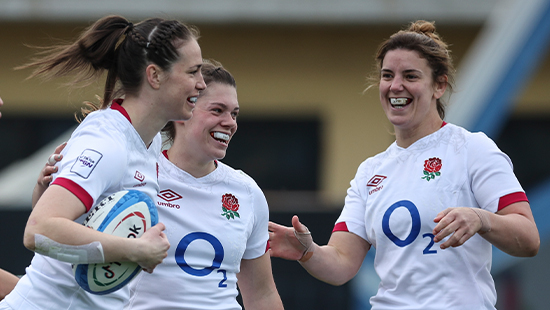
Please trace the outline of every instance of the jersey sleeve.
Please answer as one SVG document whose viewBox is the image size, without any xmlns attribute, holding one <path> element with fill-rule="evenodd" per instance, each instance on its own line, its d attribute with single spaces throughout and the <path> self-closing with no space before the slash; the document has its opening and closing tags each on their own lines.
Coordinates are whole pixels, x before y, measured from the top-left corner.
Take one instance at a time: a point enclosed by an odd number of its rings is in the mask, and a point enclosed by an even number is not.
<svg viewBox="0 0 550 310">
<path fill-rule="evenodd" d="M 62 153 L 64 158 L 60 163 L 59 172 L 55 175 L 52 183 L 63 187 L 68 190 L 80 199 L 85 206 L 87 211 L 94 205 L 96 201 L 106 189 L 117 182 L 123 177 L 124 171 L 127 167 L 126 163 L 127 159 L 125 146 L 121 139 L 109 136 L 108 133 L 101 134 L 89 127 L 79 130 L 71 137 Z"/>
<path fill-rule="evenodd" d="M 267 251 L 267 243 L 269 238 L 268 231 L 269 211 L 267 201 L 261 189 L 254 183 L 251 189 L 253 197 L 254 219 L 253 227 L 249 238 L 248 238 L 245 251 L 243 255 L 243 259 L 253 259 L 262 256 Z"/>
<path fill-rule="evenodd" d="M 496 212 L 512 203 L 520 201 L 528 201 L 523 189 L 513 171 L 513 166 L 509 157 L 499 149 L 495 143 L 483 133 L 475 133 L 469 141 L 468 152 L 468 168 L 470 177 L 471 187 L 478 205 L 482 208 L 492 212 Z"/>
<path fill-rule="evenodd" d="M 364 161 L 359 167 L 355 177 L 350 183 L 350 187 L 348 188 L 344 207 L 339 217 L 336 222 L 333 232 L 338 231 L 347 231 L 355 234 L 369 242 L 366 232 L 364 217 L 365 217 L 366 195 L 361 189 L 365 187 L 365 170 L 367 166 L 367 161 Z"/>
</svg>

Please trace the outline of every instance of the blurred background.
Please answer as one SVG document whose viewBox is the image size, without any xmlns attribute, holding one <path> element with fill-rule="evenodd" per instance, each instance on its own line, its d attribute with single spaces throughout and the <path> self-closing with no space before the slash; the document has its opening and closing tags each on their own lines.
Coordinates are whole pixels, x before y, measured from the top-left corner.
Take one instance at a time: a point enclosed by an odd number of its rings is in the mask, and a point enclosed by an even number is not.
<svg viewBox="0 0 550 310">
<path fill-rule="evenodd" d="M 84 89 L 68 89 L 62 86 L 63 79 L 46 82 L 36 79 L 26 80 L 30 70 L 17 71 L 12 68 L 28 62 L 34 51 L 25 45 L 48 46 L 61 40 L 73 40 L 85 28 L 104 15 L 119 14 L 136 23 L 148 17 L 174 18 L 198 26 L 203 57 L 220 61 L 236 77 L 240 107 L 239 131 L 232 141 L 225 162 L 250 174 L 266 193 L 273 221 L 288 225 L 294 213 L 313 231 L 316 243 L 325 244 L 342 207 L 349 183 L 361 161 L 386 149 L 393 141 L 392 128 L 381 109 L 376 88 L 366 91 L 366 77 L 373 71 L 375 50 L 382 41 L 418 18 L 436 22 L 437 31 L 450 45 L 458 72 L 456 92 L 451 96 L 446 121 L 463 126 L 472 131 L 484 131 L 511 157 L 517 175 L 528 195 L 541 236 L 541 250 L 535 258 L 523 259 L 512 258 L 495 249 L 492 269 L 498 292 L 497 309 L 548 309 L 550 280 L 550 209 L 547 202 L 550 198 L 550 0 L 338 0 L 209 0 L 205 1 L 67 0 L 0 0 L 0 96 L 4 101 L 0 125 L 0 267 L 19 275 L 30 262 L 33 254 L 22 246 L 22 233 L 31 207 L 31 195 L 38 173 L 55 146 L 66 140 L 76 124 L 74 116 L 84 100 L 95 100 L 95 94 L 102 94 L 102 81 Z M 346 285 L 335 287 L 323 283 L 308 275 L 297 263 L 273 259 L 274 276 L 286 309 L 370 309 L 368 300 L 376 291 L 379 281 L 372 267 L 373 253 L 369 253 L 359 274 Z"/>
</svg>

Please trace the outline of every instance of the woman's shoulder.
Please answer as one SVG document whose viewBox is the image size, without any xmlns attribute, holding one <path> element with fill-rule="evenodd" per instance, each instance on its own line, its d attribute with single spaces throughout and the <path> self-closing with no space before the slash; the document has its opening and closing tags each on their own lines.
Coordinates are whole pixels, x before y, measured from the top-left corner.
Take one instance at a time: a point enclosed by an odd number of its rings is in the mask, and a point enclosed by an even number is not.
<svg viewBox="0 0 550 310">
<path fill-rule="evenodd" d="M 449 128 L 453 131 L 453 135 L 458 136 L 456 135 L 462 136 L 467 143 L 469 148 L 473 148 L 487 146 L 496 146 L 495 142 L 483 132 L 480 131 L 476 132 L 472 132 L 460 126 L 452 124 L 448 124 Z"/>
<path fill-rule="evenodd" d="M 251 191 L 261 190 L 259 186 L 252 176 L 240 169 L 236 169 L 222 162 L 218 161 L 218 168 L 223 170 L 224 180 L 231 182 L 238 186 L 243 186 L 247 187 Z"/>
</svg>

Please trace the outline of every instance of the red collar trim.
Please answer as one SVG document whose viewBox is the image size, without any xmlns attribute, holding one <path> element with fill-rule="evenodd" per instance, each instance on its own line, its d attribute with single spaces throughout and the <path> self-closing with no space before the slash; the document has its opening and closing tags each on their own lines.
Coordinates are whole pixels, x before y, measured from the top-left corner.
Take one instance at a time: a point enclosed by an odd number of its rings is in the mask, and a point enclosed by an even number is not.
<svg viewBox="0 0 550 310">
<path fill-rule="evenodd" d="M 444 120 L 441 126 L 441 128 L 445 126 L 447 124 Z"/>
<path fill-rule="evenodd" d="M 111 105 L 111 109 L 118 111 L 131 123 L 132 123 L 131 119 L 127 111 L 122 107 L 123 99 L 114 99 Z"/>
</svg>

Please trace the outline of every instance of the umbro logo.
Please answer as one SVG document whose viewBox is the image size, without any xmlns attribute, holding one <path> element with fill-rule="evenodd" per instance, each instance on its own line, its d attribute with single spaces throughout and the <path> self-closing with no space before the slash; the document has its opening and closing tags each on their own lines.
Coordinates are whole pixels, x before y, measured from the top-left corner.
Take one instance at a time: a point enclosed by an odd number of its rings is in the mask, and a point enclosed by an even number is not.
<svg viewBox="0 0 550 310">
<path fill-rule="evenodd" d="M 169 202 L 180 199 L 183 197 L 171 189 L 167 189 L 159 192 L 158 197 L 162 198 L 164 200 Z"/>
<path fill-rule="evenodd" d="M 157 201 L 157 205 L 166 207 L 171 208 L 179 209 L 182 207 L 179 205 L 170 203 L 170 202 L 183 198 L 183 197 L 174 191 L 170 189 L 165 190 L 161 191 L 160 192 L 157 196 L 163 200 L 167 201 L 165 202 L 161 201 Z"/>
<path fill-rule="evenodd" d="M 145 178 L 145 176 L 143 174 L 136 170 L 134 177 L 134 178 L 140 182 L 143 182 Z"/>
<path fill-rule="evenodd" d="M 134 179 L 138 180 L 141 183 L 134 185 L 132 186 L 134 187 L 142 187 L 146 185 L 148 183 L 144 182 L 145 178 L 145 176 L 140 172 L 136 170 L 135 174 L 134 175 Z"/>
<path fill-rule="evenodd" d="M 372 194 L 381 190 L 382 190 L 383 186 L 384 185 L 380 185 L 383 181 L 383 180 L 387 178 L 386 176 L 378 175 L 374 175 L 368 182 L 366 185 L 368 187 L 375 187 L 375 188 L 369 191 L 369 195 L 373 195 Z"/>
<path fill-rule="evenodd" d="M 366 186 L 375 187 L 379 185 L 385 178 L 387 178 L 386 176 L 378 175 L 374 175 L 369 181 Z"/>
</svg>

